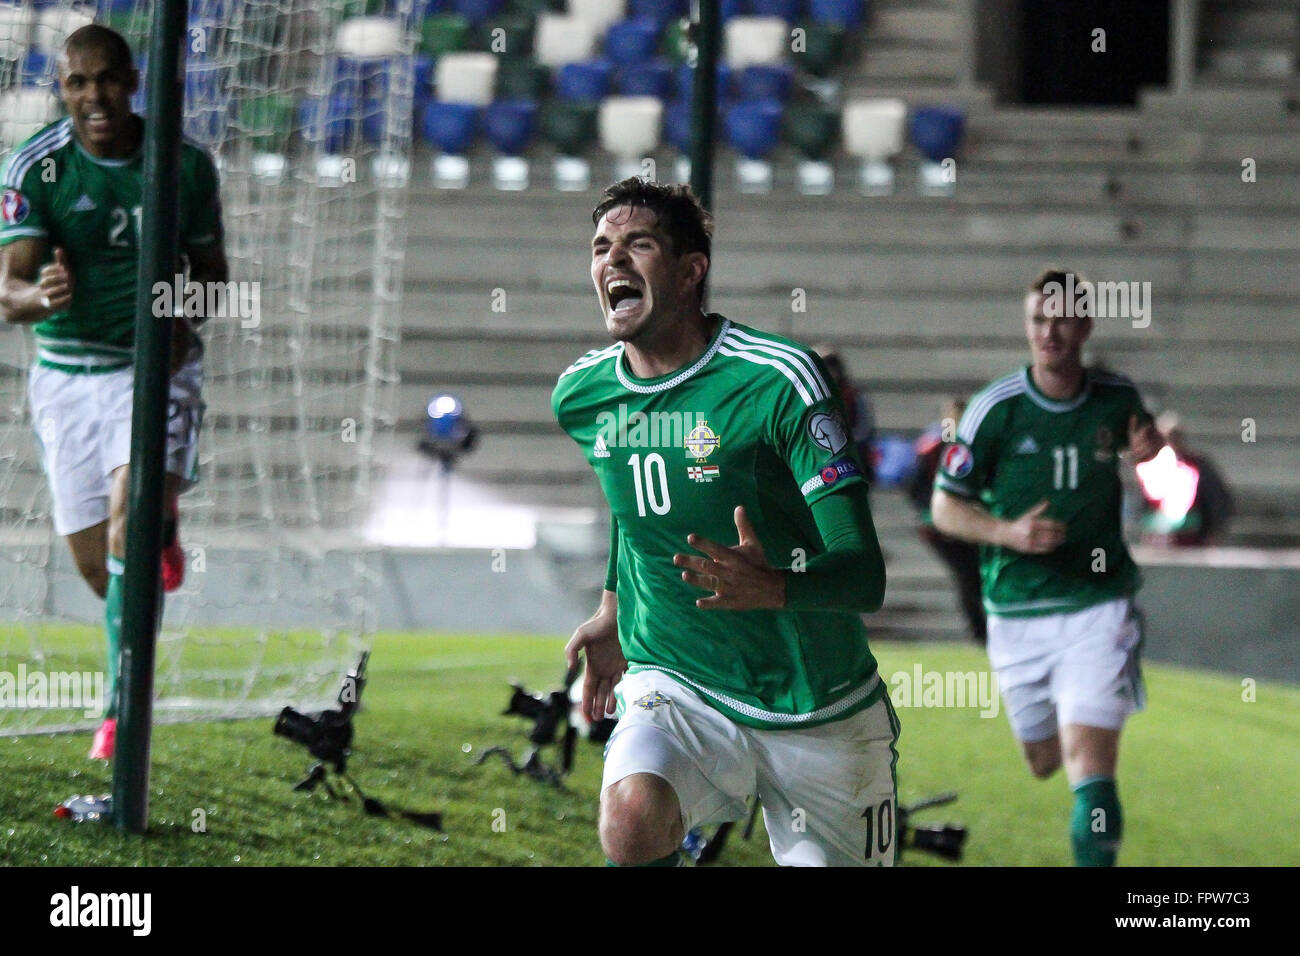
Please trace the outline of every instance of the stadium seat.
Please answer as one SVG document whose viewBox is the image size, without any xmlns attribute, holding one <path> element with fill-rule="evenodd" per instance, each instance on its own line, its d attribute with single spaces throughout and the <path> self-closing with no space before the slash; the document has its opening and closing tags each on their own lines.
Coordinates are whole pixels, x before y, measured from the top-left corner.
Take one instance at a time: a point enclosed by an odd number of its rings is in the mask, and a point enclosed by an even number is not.
<svg viewBox="0 0 1300 956">
<path fill-rule="evenodd" d="M 299 103 L 299 126 L 304 132 L 304 138 L 310 143 L 319 147 L 324 154 L 335 155 L 341 153 L 347 148 L 355 133 L 356 101 L 352 96 L 335 94 L 328 97 L 306 97 Z"/>
<path fill-rule="evenodd" d="M 813 23 L 804 27 L 803 51 L 794 53 L 794 61 L 796 65 L 815 77 L 828 78 L 838 66 L 843 58 L 846 45 L 847 34 L 844 28 L 834 24 L 823 24 Z"/>
<path fill-rule="evenodd" d="M 510 58 L 501 60 L 497 71 L 496 84 L 497 96 L 502 99 L 529 99 L 539 102 L 547 95 L 550 83 L 550 71 L 543 65 L 534 60 L 525 58 L 520 59 Z"/>
<path fill-rule="evenodd" d="M 922 194 L 944 196 L 955 192 L 955 169 L 952 165 L 963 135 L 965 119 L 964 113 L 956 107 L 933 106 L 917 108 L 912 117 L 910 138 L 925 158 L 919 169 L 918 189 Z"/>
<path fill-rule="evenodd" d="M 374 59 L 399 54 L 402 49 L 402 28 L 395 19 L 377 16 L 352 17 L 341 22 L 335 33 L 335 48 L 341 55 L 361 59 Z"/>
<path fill-rule="evenodd" d="M 418 53 L 413 57 L 413 98 L 418 103 L 422 103 L 432 98 L 434 91 L 434 58 L 428 54 Z"/>
<path fill-rule="evenodd" d="M 689 100 L 693 97 L 694 85 L 694 70 L 689 64 L 681 64 L 676 68 L 675 77 L 676 93 L 677 97 Z M 720 104 L 731 98 L 733 91 L 733 74 L 731 68 L 724 62 L 719 62 L 716 71 L 716 94 Z"/>
<path fill-rule="evenodd" d="M 621 21 L 610 26 L 605 36 L 604 49 L 606 58 L 621 65 L 630 65 L 646 62 L 654 57 L 658 43 L 660 28 L 654 20 L 647 18 L 639 18 Z"/>
<path fill-rule="evenodd" d="M 26 86 L 49 86 L 53 83 L 54 58 L 52 54 L 32 47 L 23 58 L 18 70 L 18 74 L 21 85 Z"/>
<path fill-rule="evenodd" d="M 493 162 L 493 179 L 495 187 L 500 190 L 516 191 L 526 189 L 529 182 L 529 163 L 523 156 L 534 136 L 537 110 L 536 102 L 529 100 L 498 100 L 486 108 L 483 115 L 483 128 L 486 136 L 500 154 Z"/>
<path fill-rule="evenodd" d="M 576 102 L 598 102 L 608 95 L 612 80 L 613 66 L 608 60 L 592 60 L 584 62 L 574 62 L 565 64 L 556 71 L 554 85 L 556 96 L 562 100 Z"/>
<path fill-rule="evenodd" d="M 504 0 L 454 0 L 451 6 L 454 11 L 467 19 L 471 25 L 478 25 L 490 17 L 498 15 L 504 6 Z"/>
<path fill-rule="evenodd" d="M 77 29 L 94 22 L 93 12 L 85 8 L 68 8 L 61 5 L 39 11 L 31 35 L 31 43 L 33 47 L 51 54 L 57 54 L 67 37 Z"/>
<path fill-rule="evenodd" d="M 748 0 L 748 11 L 750 15 L 757 17 L 777 17 L 785 21 L 787 25 L 792 24 L 800 16 L 801 0 Z"/>
<path fill-rule="evenodd" d="M 438 59 L 435 69 L 436 96 L 439 101 L 463 103 L 484 106 L 492 102 L 498 59 L 490 53 L 476 52 L 447 53 Z"/>
<path fill-rule="evenodd" d="M 59 113 L 58 102 L 47 89 L 27 87 L 0 93 L 0 151 L 14 147 L 57 118 Z"/>
<path fill-rule="evenodd" d="M 614 96 L 607 98 L 600 104 L 598 116 L 598 135 L 601 146 L 616 158 L 616 180 L 642 174 L 642 161 L 659 145 L 663 110 L 663 102 L 655 97 L 624 97 Z"/>
<path fill-rule="evenodd" d="M 591 60 L 596 45 L 597 31 L 591 23 L 577 17 L 554 14 L 541 14 L 538 19 L 534 41 L 534 56 L 540 62 L 550 67 L 559 67 L 568 63 Z"/>
<path fill-rule="evenodd" d="M 449 102 L 431 102 L 425 110 L 421 126 L 425 140 L 438 148 L 440 152 L 432 160 L 432 181 L 436 188 L 463 189 L 468 185 L 470 171 L 468 159 L 464 155 L 474 140 L 477 130 L 478 108 L 472 104 Z"/>
<path fill-rule="evenodd" d="M 736 83 L 737 98 L 743 100 L 774 99 L 784 102 L 788 99 L 793 76 L 793 69 L 782 64 L 755 64 L 746 67 L 741 71 Z"/>
<path fill-rule="evenodd" d="M 185 135 L 205 146 L 210 147 L 217 145 L 225 138 L 227 113 L 230 101 L 228 93 L 223 93 L 226 79 L 225 71 L 213 64 L 192 63 L 187 66 L 184 89 L 185 102 L 183 127 Z"/>
<path fill-rule="evenodd" d="M 863 192 L 869 195 L 892 194 L 894 186 L 894 171 L 890 161 L 902 151 L 906 104 L 899 99 L 871 99 L 851 101 L 845 104 L 842 115 L 842 135 L 846 151 L 861 160 L 860 183 Z"/>
<path fill-rule="evenodd" d="M 570 15 L 582 20 L 591 25 L 598 36 L 604 34 L 614 24 L 625 19 L 626 13 L 626 0 L 568 0 L 567 8 Z"/>
<path fill-rule="evenodd" d="M 784 20 L 774 17 L 737 16 L 725 23 L 726 61 L 734 69 L 741 69 L 752 64 L 777 63 L 784 62 L 789 45 L 789 30 Z"/>
<path fill-rule="evenodd" d="M 542 110 L 540 121 L 542 138 L 553 145 L 558 152 L 553 165 L 553 182 L 556 189 L 563 191 L 584 191 L 590 188 L 590 166 L 582 155 L 596 141 L 597 121 L 597 105 L 593 103 L 553 102 Z"/>
<path fill-rule="evenodd" d="M 18 61 L 30 47 L 30 34 L 32 25 L 35 20 L 35 12 L 29 7 L 4 4 L 0 6 L 0 60 Z"/>
<path fill-rule="evenodd" d="M 294 103 L 292 96 L 282 94 L 262 94 L 238 100 L 236 125 L 247 136 L 254 152 L 283 155 L 288 146 L 288 141 L 293 129 Z"/>
<path fill-rule="evenodd" d="M 463 50 L 466 46 L 470 29 L 469 21 L 459 14 L 443 13 L 426 17 L 420 24 L 421 41 L 418 48 L 424 53 L 437 57 L 443 54 Z"/>
<path fill-rule="evenodd" d="M 628 13 L 635 17 L 648 17 L 661 27 L 665 26 L 672 21 L 690 15 L 690 0 L 632 0 L 628 5 Z"/>
<path fill-rule="evenodd" d="M 689 153 L 692 141 L 692 104 L 689 100 L 678 99 L 669 103 L 665 108 L 663 122 L 663 139 L 681 153 Z"/>
<path fill-rule="evenodd" d="M 771 165 L 764 159 L 778 144 L 784 105 L 776 98 L 737 102 L 726 110 L 724 124 L 728 143 L 741 155 L 736 164 L 737 186 L 741 193 L 763 193 L 770 192 L 773 180 Z"/>
<path fill-rule="evenodd" d="M 809 11 L 812 20 L 817 23 L 837 26 L 847 31 L 852 31 L 860 28 L 865 18 L 865 0 L 809 0 Z"/>
<path fill-rule="evenodd" d="M 672 67 L 661 60 L 630 65 L 617 71 L 617 87 L 620 94 L 626 96 L 654 96 L 662 100 L 668 99 L 673 85 Z"/>
<path fill-rule="evenodd" d="M 839 115 L 832 109 L 821 104 L 793 104 L 787 108 L 783 130 L 784 139 L 802 155 L 796 169 L 796 187 L 802 195 L 825 195 L 832 191 L 834 184 L 834 169 L 829 159 L 839 124 Z"/>
</svg>

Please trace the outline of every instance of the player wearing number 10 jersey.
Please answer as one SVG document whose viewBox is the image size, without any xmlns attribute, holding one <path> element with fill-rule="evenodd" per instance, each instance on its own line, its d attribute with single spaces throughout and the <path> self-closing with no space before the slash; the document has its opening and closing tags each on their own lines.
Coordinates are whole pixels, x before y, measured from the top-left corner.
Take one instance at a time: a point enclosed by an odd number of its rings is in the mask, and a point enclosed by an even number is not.
<svg viewBox="0 0 1300 956">
<path fill-rule="evenodd" d="M 592 274 L 613 345 L 587 353 L 561 374 L 552 399 L 558 422 L 583 450 L 604 490 L 612 515 L 611 559 L 600 612 L 578 630 L 568 650 L 572 664 L 580 648 L 588 655 L 583 707 L 595 718 L 616 698 L 620 720 L 607 750 L 601 802 L 601 838 L 613 863 L 645 864 L 666 859 L 693 826 L 739 818 L 753 793 L 761 798 L 775 859 L 791 865 L 890 863 L 893 858 L 895 719 L 858 614 L 880 607 L 885 575 L 857 455 L 845 432 L 843 409 L 822 361 L 810 349 L 701 310 L 699 292 L 709 261 L 709 218 L 687 189 L 632 180 L 608 188 L 594 215 Z"/>
<path fill-rule="evenodd" d="M 1107 865 L 1114 862 L 1123 831 L 1115 777 L 1119 734 L 1126 717 L 1144 705 L 1139 668 L 1140 622 L 1131 600 L 1140 580 L 1121 533 L 1120 454 L 1140 462 L 1154 455 L 1161 444 L 1132 381 L 1082 366 L 1081 350 L 1093 327 L 1086 309 L 1060 301 L 1059 289 L 1075 287 L 1072 275 L 1048 270 L 1029 288 L 1025 301 L 1025 329 L 1032 355 L 1032 364 L 992 383 L 972 398 L 958 426 L 956 440 L 943 452 L 931 505 L 936 527 L 949 535 L 980 543 L 985 607 L 989 615 L 987 646 L 1013 729 L 1034 775 L 1044 779 L 1063 763 L 1075 797 L 1070 836 L 1078 865 Z"/>
</svg>

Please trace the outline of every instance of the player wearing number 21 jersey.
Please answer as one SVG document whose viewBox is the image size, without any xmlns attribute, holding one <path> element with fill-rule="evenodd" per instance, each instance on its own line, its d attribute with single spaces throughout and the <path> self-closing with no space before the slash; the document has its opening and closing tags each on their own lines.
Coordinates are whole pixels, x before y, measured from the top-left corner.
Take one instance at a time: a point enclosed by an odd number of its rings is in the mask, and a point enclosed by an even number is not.
<svg viewBox="0 0 1300 956">
<path fill-rule="evenodd" d="M 861 463 L 846 433 L 843 410 L 821 359 L 809 348 L 699 309 L 698 287 L 708 266 L 708 218 L 688 190 L 629 180 L 609 188 L 597 209 L 592 274 L 614 344 L 585 354 L 561 374 L 552 397 L 555 416 L 594 469 L 609 504 L 612 518 L 611 557 L 601 610 L 575 634 L 569 653 L 588 652 L 583 705 L 596 717 L 616 698 L 620 720 L 607 751 L 601 815 L 601 840 L 612 862 L 642 864 L 668 859 L 686 829 L 740 817 L 753 793 L 762 800 L 775 858 L 786 864 L 889 863 L 893 857 L 895 720 L 859 615 L 880 607 L 885 574 L 866 499 Z"/>
</svg>

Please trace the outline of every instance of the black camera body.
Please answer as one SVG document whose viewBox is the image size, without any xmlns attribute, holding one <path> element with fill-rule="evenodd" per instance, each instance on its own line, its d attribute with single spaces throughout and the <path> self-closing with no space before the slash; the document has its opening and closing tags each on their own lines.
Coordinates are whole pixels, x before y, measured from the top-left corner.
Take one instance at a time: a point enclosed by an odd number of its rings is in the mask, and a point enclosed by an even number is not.
<svg viewBox="0 0 1300 956">
<path fill-rule="evenodd" d="M 320 761 L 332 764 L 337 773 L 344 773 L 354 733 L 352 719 L 359 706 L 362 691 L 366 682 L 365 673 L 370 651 L 364 651 L 356 666 L 349 670 L 343 680 L 338 696 L 339 709 L 323 711 L 313 715 L 305 715 L 287 706 L 280 713 L 272 730 L 276 734 L 306 747 L 311 755 Z"/>
</svg>

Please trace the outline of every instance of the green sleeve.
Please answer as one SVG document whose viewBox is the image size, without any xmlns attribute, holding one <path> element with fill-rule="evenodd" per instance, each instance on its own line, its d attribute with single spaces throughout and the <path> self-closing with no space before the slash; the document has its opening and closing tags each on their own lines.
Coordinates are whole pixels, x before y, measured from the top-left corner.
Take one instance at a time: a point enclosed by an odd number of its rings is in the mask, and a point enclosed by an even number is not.
<svg viewBox="0 0 1300 956">
<path fill-rule="evenodd" d="M 608 563 L 604 588 L 606 591 L 617 592 L 618 535 L 618 528 L 617 519 L 611 515 L 611 526 Z"/>
<path fill-rule="evenodd" d="M 201 247 L 222 241 L 223 235 L 218 177 L 212 160 L 207 153 L 201 150 L 196 150 L 193 172 L 193 181 L 190 195 L 186 197 L 189 212 L 184 227 L 183 243 L 189 247 Z"/>
<path fill-rule="evenodd" d="M 885 566 L 871 515 L 866 485 L 854 482 L 831 494 L 818 498 L 810 508 L 826 548 L 824 552 L 808 560 L 803 570 L 789 569 L 786 578 L 786 608 L 813 611 L 873 612 L 879 609 L 883 601 L 886 578 Z"/>
</svg>

